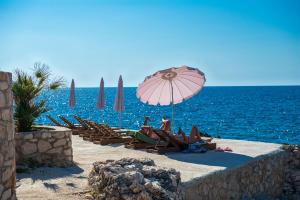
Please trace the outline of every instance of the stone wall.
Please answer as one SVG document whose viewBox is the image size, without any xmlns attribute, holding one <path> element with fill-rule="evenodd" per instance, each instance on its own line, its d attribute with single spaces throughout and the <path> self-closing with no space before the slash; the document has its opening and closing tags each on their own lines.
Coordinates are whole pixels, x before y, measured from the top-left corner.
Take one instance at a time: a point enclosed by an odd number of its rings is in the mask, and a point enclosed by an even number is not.
<svg viewBox="0 0 300 200">
<path fill-rule="evenodd" d="M 26 162 L 30 160 L 36 162 L 41 165 L 55 167 L 67 167 L 73 165 L 73 161 L 72 142 L 71 138 L 72 133 L 70 129 L 65 128 L 61 127 L 49 126 L 39 126 L 36 131 L 28 132 L 21 132 L 15 134 L 16 152 L 16 159 L 18 163 Z"/>
<path fill-rule="evenodd" d="M 11 88 L 12 86 L 12 78 L 11 73 L 0 72 L 0 200 L 12 199 L 16 199 L 15 194 L 15 160 L 14 137 L 14 132 L 13 115 L 12 106 L 13 104 Z"/>
<path fill-rule="evenodd" d="M 290 168 L 294 168 L 291 164 L 291 160 L 297 159 L 299 164 L 299 158 L 300 156 L 296 157 L 295 154 L 287 150 L 286 151 L 282 150 L 266 156 L 260 157 L 240 167 L 211 174 L 189 182 L 184 184 L 185 192 L 185 199 L 189 200 L 196 199 L 202 200 L 229 199 L 271 199 L 284 196 L 285 186 L 287 189 L 287 174 L 290 170 Z M 299 168 L 298 171 L 300 182 L 300 177 Z"/>
</svg>

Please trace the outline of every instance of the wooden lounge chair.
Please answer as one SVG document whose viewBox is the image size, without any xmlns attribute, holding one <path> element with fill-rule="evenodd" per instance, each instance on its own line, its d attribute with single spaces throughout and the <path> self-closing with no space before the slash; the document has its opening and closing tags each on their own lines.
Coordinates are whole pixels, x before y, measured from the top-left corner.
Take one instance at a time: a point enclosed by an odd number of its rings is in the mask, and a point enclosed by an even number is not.
<svg viewBox="0 0 300 200">
<path fill-rule="evenodd" d="M 92 126 L 88 124 L 87 120 L 85 120 L 81 118 L 78 116 L 74 115 L 73 117 L 75 118 L 86 131 L 84 131 L 78 135 L 81 137 L 85 140 L 93 141 L 91 139 L 91 135 L 98 132 L 98 130 Z"/>
<path fill-rule="evenodd" d="M 180 127 L 179 130 L 177 134 L 178 135 L 175 135 L 176 138 L 184 141 L 185 143 L 190 144 L 198 142 L 204 142 L 209 143 L 211 142 L 213 138 L 205 138 L 201 137 L 200 132 L 198 130 L 197 126 L 193 125 L 189 136 L 186 136 L 186 135 L 182 130 Z"/>
<path fill-rule="evenodd" d="M 129 143 L 125 145 L 126 148 L 139 149 L 144 149 L 153 147 L 159 145 L 165 145 L 165 142 L 163 141 L 159 141 L 156 139 L 152 138 L 145 134 L 141 132 L 131 132 L 127 134 L 133 137 L 133 139 Z"/>
<path fill-rule="evenodd" d="M 101 128 L 98 127 L 103 125 L 101 125 L 97 124 L 91 121 L 85 120 L 84 120 L 86 124 L 87 124 L 96 131 L 92 132 L 87 136 L 88 140 L 94 142 L 92 141 L 97 141 L 101 140 L 103 136 L 105 136 L 106 133 L 103 132 Z"/>
<path fill-rule="evenodd" d="M 147 152 L 154 153 L 163 154 L 169 152 L 177 152 L 185 149 L 188 148 L 188 144 L 187 144 L 183 141 L 179 140 L 173 135 L 163 130 L 159 129 L 152 129 L 153 133 L 154 133 L 161 139 L 158 141 L 163 140 L 165 143 L 165 145 L 159 145 L 159 143 L 158 144 L 151 147 L 147 148 Z"/>
<path fill-rule="evenodd" d="M 93 143 L 98 144 L 105 145 L 109 144 L 126 143 L 130 142 L 132 139 L 132 137 L 125 134 L 123 134 L 128 132 L 129 131 L 119 130 L 114 130 L 109 127 L 110 126 L 95 124 L 97 123 L 93 123 L 94 127 L 98 129 L 101 134 L 100 136 L 96 137 L 93 138 Z"/>
<path fill-rule="evenodd" d="M 68 127 L 60 123 L 51 116 L 50 115 L 46 115 L 46 116 L 54 125 L 62 127 Z"/>
<path fill-rule="evenodd" d="M 175 137 L 178 139 L 183 141 L 188 144 L 200 143 L 204 143 L 200 146 L 203 147 L 209 150 L 213 150 L 216 149 L 216 143 L 212 143 L 213 138 L 211 137 L 208 138 L 202 137 L 201 136 L 200 132 L 199 132 L 197 127 L 194 125 L 193 126 L 189 136 L 185 136 L 187 135 L 179 128 L 178 134 Z"/>
<path fill-rule="evenodd" d="M 87 131 L 84 127 L 76 125 L 71 122 L 64 117 L 62 116 L 58 116 L 63 122 L 64 120 L 64 122 L 68 128 L 72 129 L 72 134 L 75 135 L 79 135 L 79 134 L 84 132 Z"/>
</svg>

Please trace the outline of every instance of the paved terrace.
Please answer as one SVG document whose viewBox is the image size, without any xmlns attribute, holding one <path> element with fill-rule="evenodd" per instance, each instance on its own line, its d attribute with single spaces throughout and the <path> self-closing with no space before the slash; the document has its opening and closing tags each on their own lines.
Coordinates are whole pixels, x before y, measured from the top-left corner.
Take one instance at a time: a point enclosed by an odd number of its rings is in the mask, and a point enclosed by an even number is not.
<svg viewBox="0 0 300 200">
<path fill-rule="evenodd" d="M 83 199 L 74 193 L 83 191 L 87 185 L 87 178 L 93 162 L 98 161 L 103 161 L 109 159 L 120 159 L 124 157 L 142 158 L 147 157 L 152 158 L 158 166 L 164 167 L 173 168 L 181 172 L 182 182 L 187 185 L 191 180 L 221 170 L 225 170 L 239 166 L 244 164 L 251 160 L 256 159 L 260 156 L 280 150 L 281 145 L 277 144 L 223 139 L 214 139 L 218 147 L 229 147 L 233 149 L 233 153 L 228 153 L 211 151 L 206 153 L 172 153 L 165 155 L 158 155 L 149 153 L 139 150 L 126 149 L 121 145 L 103 146 L 94 144 L 90 142 L 84 141 L 79 136 L 73 136 L 73 148 L 74 160 L 78 165 L 70 168 L 39 168 L 30 173 L 17 174 L 17 197 L 24 200 L 41 199 L 62 199 L 66 200 L 71 199 Z"/>
</svg>

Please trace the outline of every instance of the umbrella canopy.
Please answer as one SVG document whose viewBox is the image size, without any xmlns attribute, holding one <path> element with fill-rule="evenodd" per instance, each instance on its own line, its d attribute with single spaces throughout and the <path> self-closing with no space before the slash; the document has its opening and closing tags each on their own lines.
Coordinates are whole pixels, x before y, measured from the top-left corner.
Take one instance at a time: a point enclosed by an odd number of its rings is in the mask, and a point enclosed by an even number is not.
<svg viewBox="0 0 300 200">
<path fill-rule="evenodd" d="M 144 82 L 139 85 L 136 95 L 141 101 L 150 105 L 164 105 L 177 104 L 181 102 L 190 98 L 199 92 L 202 88 L 206 80 L 204 73 L 198 69 L 185 66 L 181 66 L 183 67 L 175 68 L 175 67 L 164 70 L 159 71 L 152 75 L 145 78 Z"/>
<path fill-rule="evenodd" d="M 70 90 L 69 105 L 70 108 L 75 107 L 75 86 L 74 79 L 72 79 Z"/>
<path fill-rule="evenodd" d="M 179 103 L 190 98 L 199 92 L 202 88 L 206 80 L 204 73 L 197 69 L 186 66 L 182 66 L 177 68 L 175 67 L 164 70 L 159 71 L 150 76 L 146 77 L 144 81 L 139 86 L 137 90 L 136 96 L 144 103 L 151 105 L 172 105 L 172 131 L 174 131 L 174 105 Z"/>
<path fill-rule="evenodd" d="M 103 78 L 101 78 L 100 87 L 98 98 L 97 105 L 96 105 L 98 109 L 104 109 L 104 82 Z"/>
<path fill-rule="evenodd" d="M 124 104 L 123 100 L 124 102 L 123 95 L 123 83 L 122 76 L 120 75 L 118 83 L 117 93 L 116 93 L 114 105 L 114 110 L 117 112 L 122 112 L 124 109 Z"/>
</svg>

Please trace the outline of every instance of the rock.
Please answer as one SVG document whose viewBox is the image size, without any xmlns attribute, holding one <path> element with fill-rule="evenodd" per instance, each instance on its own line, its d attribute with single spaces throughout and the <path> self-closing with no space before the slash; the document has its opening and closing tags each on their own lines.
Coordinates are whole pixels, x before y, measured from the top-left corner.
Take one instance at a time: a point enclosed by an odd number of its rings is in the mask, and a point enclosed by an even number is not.
<svg viewBox="0 0 300 200">
<path fill-rule="evenodd" d="M 33 139 L 33 134 L 31 133 L 27 133 L 23 134 L 24 141 L 25 140 L 29 140 Z"/>
<path fill-rule="evenodd" d="M 66 140 L 64 139 L 60 139 L 56 141 L 53 146 L 56 147 L 60 146 L 64 146 L 66 144 Z"/>
<path fill-rule="evenodd" d="M 22 153 L 25 155 L 31 154 L 36 152 L 37 150 L 37 145 L 34 143 L 25 142 L 22 146 L 21 149 L 22 147 Z"/>
<path fill-rule="evenodd" d="M 51 137 L 51 133 L 49 132 L 43 132 L 41 135 L 42 140 L 43 139 L 46 139 Z"/>
<path fill-rule="evenodd" d="M 11 115 L 11 110 L 9 109 L 4 109 L 0 112 L 2 112 L 2 120 L 6 121 L 10 121 L 11 119 L 12 113 Z"/>
<path fill-rule="evenodd" d="M 49 150 L 52 146 L 51 145 L 48 141 L 40 140 L 38 143 L 38 151 L 41 152 L 45 152 Z"/>
<path fill-rule="evenodd" d="M 0 168 L 3 166 L 4 162 L 4 157 L 1 153 L 0 151 Z"/>
<path fill-rule="evenodd" d="M 9 168 L 5 168 L 7 169 L 3 171 L 2 174 L 2 181 L 4 182 L 10 179 L 12 175 L 12 170 L 9 166 Z"/>
<path fill-rule="evenodd" d="M 0 198 L 1 196 L 1 195 L 4 190 L 4 188 L 2 184 L 0 184 Z"/>
<path fill-rule="evenodd" d="M 125 158 L 117 161 L 108 160 L 104 162 L 97 162 L 93 164 L 93 168 L 89 175 L 88 182 L 91 189 L 91 193 L 94 199 L 103 199 L 112 200 L 116 199 L 125 200 L 125 199 L 132 200 L 137 200 L 168 199 L 180 200 L 183 199 L 183 194 L 181 188 L 181 181 L 179 172 L 173 169 L 160 168 L 155 165 L 153 160 L 147 159 L 141 159 Z"/>
<path fill-rule="evenodd" d="M 3 81 L 0 81 L 0 90 L 4 90 L 8 89 L 8 83 Z"/>
<path fill-rule="evenodd" d="M 63 148 L 61 147 L 57 148 L 50 149 L 48 152 L 47 150 L 47 153 L 54 154 L 54 153 L 58 154 L 62 152 Z"/>
<path fill-rule="evenodd" d="M 9 189 L 5 191 L 2 195 L 2 196 L 1 200 L 6 200 L 11 199 L 12 194 L 11 189 Z"/>
<path fill-rule="evenodd" d="M 0 91 L 0 107 L 5 107 L 6 105 L 5 95 L 4 95 L 2 91 Z"/>
<path fill-rule="evenodd" d="M 57 133 L 53 133 L 52 136 L 55 138 L 59 139 L 64 138 L 65 135 L 64 132 L 55 132 Z"/>
<path fill-rule="evenodd" d="M 64 154 L 67 156 L 71 156 L 72 154 L 72 149 L 70 148 L 66 150 L 64 150 Z"/>
</svg>

